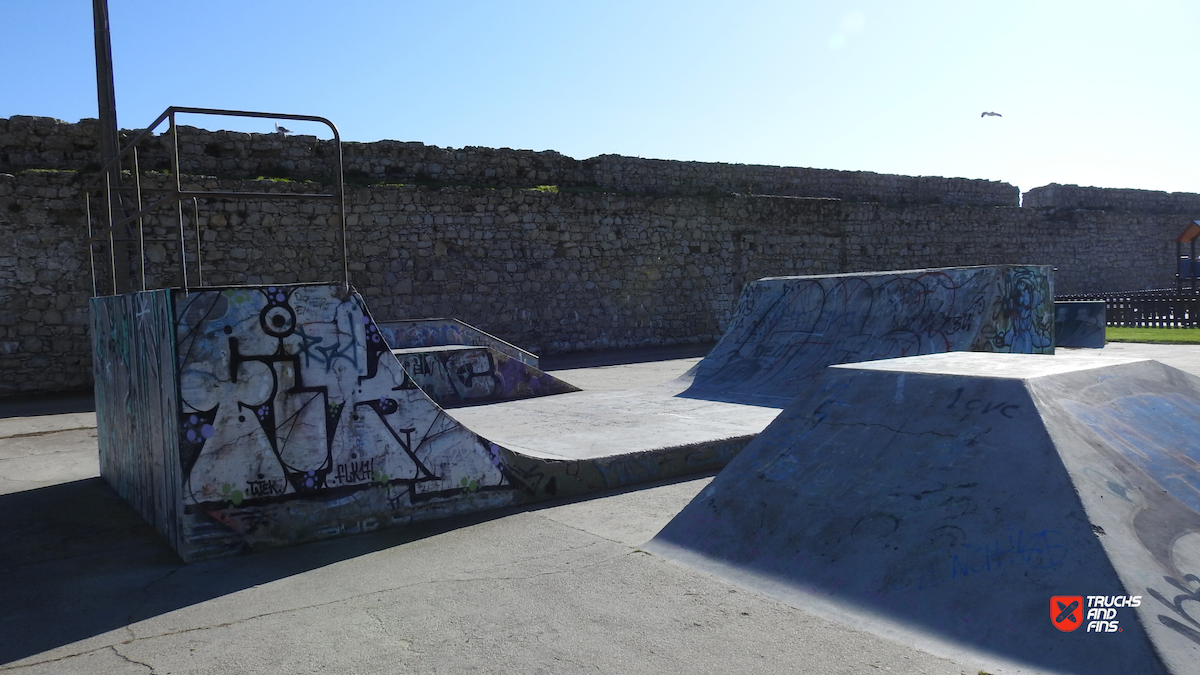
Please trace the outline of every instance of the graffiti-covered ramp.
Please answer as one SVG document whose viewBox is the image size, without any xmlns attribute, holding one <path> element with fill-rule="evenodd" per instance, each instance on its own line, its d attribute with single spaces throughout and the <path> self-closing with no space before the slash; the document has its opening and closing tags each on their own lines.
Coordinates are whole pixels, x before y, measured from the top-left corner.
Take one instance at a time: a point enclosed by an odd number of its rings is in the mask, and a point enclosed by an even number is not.
<svg viewBox="0 0 1200 675">
<path fill-rule="evenodd" d="M 691 371 L 687 396 L 784 406 L 829 365 L 955 351 L 1053 354 L 1054 311 L 1049 267 L 1032 265 L 997 265 L 813 276 L 769 277 L 746 284 L 727 330 L 712 352 Z"/>
<path fill-rule="evenodd" d="M 576 392 L 579 388 L 540 370 L 538 356 L 456 319 L 450 317 L 412 320 L 379 321 L 377 328 L 412 381 L 440 406 L 447 408 Z"/>
<path fill-rule="evenodd" d="M 978 663 L 987 672 L 1140 673 L 1200 673 L 1200 379 L 1152 361 L 1108 358 L 1076 352 L 1051 357 L 961 352 L 829 367 L 645 548 L 650 551 L 779 597 L 798 607 L 937 653 Z M 1051 596 L 1080 596 L 1064 600 L 1053 613 Z M 1129 596 L 1140 596 L 1138 608 L 1123 606 Z"/>
<path fill-rule="evenodd" d="M 483 410 L 483 434 L 447 413 L 402 366 L 355 290 L 333 283 L 151 291 L 92 299 L 92 320 L 101 474 L 188 561 L 310 541 L 720 468 L 778 412 L 774 408 L 750 416 L 739 406 L 661 397 L 659 403 L 635 396 L 605 404 L 600 397 L 577 399 L 572 412 L 551 402 L 589 392 L 526 399 L 459 410 Z M 473 357 L 447 372 L 461 384 L 517 382 L 532 390 L 529 380 L 507 380 L 495 370 L 497 361 Z M 532 404 L 532 417 L 518 414 L 522 404 Z"/>
<path fill-rule="evenodd" d="M 400 366 L 356 291 L 331 283 L 151 291 L 92 299 L 101 473 L 188 561 L 333 537 L 547 497 L 543 476 L 511 452 L 458 423 L 422 391 Z"/>
</svg>

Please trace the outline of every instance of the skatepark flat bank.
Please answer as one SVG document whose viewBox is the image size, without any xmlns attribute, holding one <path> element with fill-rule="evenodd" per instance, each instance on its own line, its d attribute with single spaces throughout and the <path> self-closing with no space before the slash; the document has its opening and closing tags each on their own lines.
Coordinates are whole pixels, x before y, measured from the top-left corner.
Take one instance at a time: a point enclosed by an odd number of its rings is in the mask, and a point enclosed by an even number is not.
<svg viewBox="0 0 1200 675">
<path fill-rule="evenodd" d="M 645 548 L 650 551 L 773 595 L 802 608 L 950 657 L 991 664 L 999 672 L 1200 672 L 1200 451 L 1200 378 L 1150 360 L 1111 358 L 1077 350 L 1053 356 L 956 352 L 829 367 Z M 1141 605 L 1105 612 L 1120 622 L 1109 632 L 1092 620 L 1065 633 L 1047 617 L 1052 596 L 1141 597 Z"/>
</svg>

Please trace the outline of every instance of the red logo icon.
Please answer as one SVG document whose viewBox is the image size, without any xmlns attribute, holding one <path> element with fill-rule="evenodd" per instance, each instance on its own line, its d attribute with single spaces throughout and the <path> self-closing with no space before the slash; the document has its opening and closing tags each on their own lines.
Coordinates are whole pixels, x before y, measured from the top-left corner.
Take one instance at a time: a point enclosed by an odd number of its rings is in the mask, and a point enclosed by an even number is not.
<svg viewBox="0 0 1200 675">
<path fill-rule="evenodd" d="M 1084 598 L 1080 596 L 1052 596 L 1050 600 L 1050 618 L 1053 625 L 1062 632 L 1073 632 L 1083 624 Z"/>
</svg>

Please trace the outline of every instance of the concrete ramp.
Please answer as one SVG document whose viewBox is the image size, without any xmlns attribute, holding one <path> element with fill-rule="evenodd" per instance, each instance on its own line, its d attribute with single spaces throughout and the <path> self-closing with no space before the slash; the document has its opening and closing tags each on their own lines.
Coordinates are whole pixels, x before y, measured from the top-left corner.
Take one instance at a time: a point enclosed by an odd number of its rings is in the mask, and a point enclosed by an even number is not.
<svg viewBox="0 0 1200 675">
<path fill-rule="evenodd" d="M 396 355 L 356 291 L 332 283 L 153 291 L 92 298 L 92 321 L 101 475 L 188 561 L 310 541 L 721 468 L 778 410 L 674 398 L 668 393 L 632 393 L 626 397 L 587 391 L 525 399 L 554 386 L 522 359 L 468 345 Z M 498 391 L 514 401 L 459 409 L 487 430 L 482 433 L 450 415 L 429 395 L 477 402 Z M 443 375 L 449 391 L 439 390 L 437 376 Z"/>
<path fill-rule="evenodd" d="M 1112 359 L 1082 352 L 1043 356 L 959 352 L 829 367 L 645 548 L 650 551 L 776 596 L 796 606 L 937 653 L 978 663 L 986 672 L 1137 673 L 1200 673 L 1200 379 L 1152 361 Z"/>
<path fill-rule="evenodd" d="M 441 407 L 448 408 L 576 392 L 580 389 L 540 370 L 538 356 L 457 319 L 447 318 L 376 321 L 377 332 L 389 346 L 410 379 Z"/>
<path fill-rule="evenodd" d="M 539 359 L 536 355 L 462 321 L 454 318 L 429 318 L 380 321 L 376 323 L 379 332 L 393 349 L 406 349 L 447 346 L 467 346 L 484 347 L 534 367 L 539 367 Z"/>
<path fill-rule="evenodd" d="M 952 351 L 972 351 L 1053 354 L 1054 311 L 1048 266 L 1000 265 L 819 276 L 771 277 L 746 284 L 729 327 L 717 346 L 693 371 L 694 380 L 688 395 L 751 403 L 786 404 L 828 365 Z"/>
<path fill-rule="evenodd" d="M 1055 319 L 1055 346 L 1068 347 L 1093 348 L 1100 349 L 1104 347 L 1106 342 L 1106 303 L 1103 299 L 1089 301 L 1063 301 L 1054 303 Z"/>
<path fill-rule="evenodd" d="M 448 408 L 576 392 L 580 389 L 514 357 L 483 346 L 447 345 L 391 350 L 410 379 L 441 407 Z"/>
<path fill-rule="evenodd" d="M 331 537 L 546 497 L 542 478 L 512 453 L 462 426 L 426 395 L 400 367 L 357 292 L 331 283 L 158 291 L 92 298 L 101 475 L 188 561 Z"/>
</svg>

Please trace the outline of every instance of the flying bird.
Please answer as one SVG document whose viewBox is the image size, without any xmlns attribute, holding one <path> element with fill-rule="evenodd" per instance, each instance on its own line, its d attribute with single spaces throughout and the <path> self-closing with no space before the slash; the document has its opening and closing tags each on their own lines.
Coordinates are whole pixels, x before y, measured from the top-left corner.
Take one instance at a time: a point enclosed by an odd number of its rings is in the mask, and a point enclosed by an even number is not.
<svg viewBox="0 0 1200 675">
<path fill-rule="evenodd" d="M 276 123 L 275 126 L 276 132 L 282 135 L 286 135 L 287 134 L 292 133 L 288 128 L 283 127 Z"/>
<path fill-rule="evenodd" d="M 1002 117 L 1002 115 L 998 113 L 994 112 L 982 112 L 981 114 L 981 118 L 987 116 L 991 116 Z"/>
</svg>

